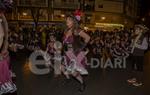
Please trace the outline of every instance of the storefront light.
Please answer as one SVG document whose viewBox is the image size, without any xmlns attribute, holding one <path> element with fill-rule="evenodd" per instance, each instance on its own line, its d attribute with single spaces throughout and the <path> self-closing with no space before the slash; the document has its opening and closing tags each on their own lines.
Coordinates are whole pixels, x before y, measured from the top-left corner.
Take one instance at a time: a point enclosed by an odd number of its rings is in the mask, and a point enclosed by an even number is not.
<svg viewBox="0 0 150 95">
<path fill-rule="evenodd" d="M 25 12 L 22 13 L 23 16 L 27 16 L 28 14 Z"/>
<path fill-rule="evenodd" d="M 88 27 L 84 27 L 84 30 L 88 30 L 89 28 Z"/>
<path fill-rule="evenodd" d="M 105 20 L 107 18 L 105 17 L 101 17 L 102 20 Z"/>
<path fill-rule="evenodd" d="M 122 24 L 108 23 L 96 23 L 95 27 L 124 27 L 124 25 Z"/>
<path fill-rule="evenodd" d="M 63 14 L 61 14 L 61 17 L 65 17 L 65 15 Z"/>
</svg>

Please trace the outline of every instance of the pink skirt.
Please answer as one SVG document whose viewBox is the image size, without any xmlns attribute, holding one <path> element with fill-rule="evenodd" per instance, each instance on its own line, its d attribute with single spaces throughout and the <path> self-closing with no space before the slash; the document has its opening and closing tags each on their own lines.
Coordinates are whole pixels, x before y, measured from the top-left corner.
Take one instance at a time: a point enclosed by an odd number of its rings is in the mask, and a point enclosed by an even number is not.
<svg viewBox="0 0 150 95">
<path fill-rule="evenodd" d="M 87 66 L 86 62 L 87 64 L 85 53 L 83 51 L 79 52 L 77 56 L 71 51 L 67 51 L 66 54 L 66 58 L 65 56 L 66 60 L 65 58 L 66 64 L 66 68 L 69 72 L 74 73 L 76 71 L 77 71 L 82 75 L 87 75 L 88 73 L 87 69 L 86 71 L 86 64 Z"/>
<path fill-rule="evenodd" d="M 5 59 L 0 61 L 0 84 L 2 84 L 8 81 L 11 81 L 11 77 L 9 67 L 9 57 L 8 57 Z"/>
<path fill-rule="evenodd" d="M 6 58 L 0 61 L 0 95 L 8 93 L 12 93 L 16 91 L 17 90 L 15 84 L 12 82 L 11 75 L 9 68 L 9 57 Z"/>
</svg>

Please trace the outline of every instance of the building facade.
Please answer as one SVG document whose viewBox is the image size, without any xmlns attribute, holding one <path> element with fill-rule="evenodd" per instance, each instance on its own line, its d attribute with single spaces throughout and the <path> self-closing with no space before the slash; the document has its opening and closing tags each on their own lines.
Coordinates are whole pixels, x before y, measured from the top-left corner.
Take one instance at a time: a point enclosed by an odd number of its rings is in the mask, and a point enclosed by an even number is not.
<svg viewBox="0 0 150 95">
<path fill-rule="evenodd" d="M 106 28 L 109 29 L 107 28 L 113 29 L 111 28 L 127 27 L 132 27 L 134 24 L 135 19 L 137 18 L 137 14 L 138 0 L 95 0 L 95 12 L 93 14 L 93 18 L 95 22 L 95 24 L 93 23 L 95 26 L 95 27 L 100 28 L 98 27 L 102 28 Z"/>
<path fill-rule="evenodd" d="M 91 29 L 100 28 L 115 28 L 127 26 L 128 27 L 132 27 L 136 18 L 137 18 L 138 4 L 138 0 L 15 0 L 15 8 L 14 8 L 12 13 L 7 14 L 7 17 L 9 21 L 14 23 L 23 22 L 32 23 L 37 17 L 39 22 L 44 22 L 48 23 L 53 22 L 51 23 L 57 22 L 55 23 L 60 22 L 64 20 L 65 14 L 71 13 L 75 11 L 76 9 L 80 9 L 83 11 L 84 15 L 82 18 L 83 26 L 85 26 Z"/>
</svg>

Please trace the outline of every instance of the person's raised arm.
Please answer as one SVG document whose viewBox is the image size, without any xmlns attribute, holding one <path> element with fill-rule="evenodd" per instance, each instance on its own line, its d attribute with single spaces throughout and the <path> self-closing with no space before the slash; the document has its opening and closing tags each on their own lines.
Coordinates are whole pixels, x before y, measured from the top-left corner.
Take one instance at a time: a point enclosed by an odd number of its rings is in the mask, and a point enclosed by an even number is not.
<svg viewBox="0 0 150 95">
<path fill-rule="evenodd" d="M 84 40 L 85 43 L 87 44 L 90 40 L 90 36 L 82 30 L 79 34 Z"/>
<path fill-rule="evenodd" d="M 2 49 L 2 53 L 6 53 L 8 48 L 8 24 L 6 19 L 3 13 L 2 17 L 3 23 L 2 21 L 4 32 L 4 43 Z"/>
</svg>

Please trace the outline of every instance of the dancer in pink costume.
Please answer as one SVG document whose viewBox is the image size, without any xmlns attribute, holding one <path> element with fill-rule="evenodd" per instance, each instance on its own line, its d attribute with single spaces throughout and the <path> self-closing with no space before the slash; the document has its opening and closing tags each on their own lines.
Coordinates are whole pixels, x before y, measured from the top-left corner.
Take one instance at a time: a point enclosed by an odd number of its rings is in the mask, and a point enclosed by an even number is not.
<svg viewBox="0 0 150 95">
<path fill-rule="evenodd" d="M 0 95 L 8 93 L 14 93 L 12 92 L 16 91 L 16 87 L 15 84 L 13 84 L 11 77 L 10 71 L 9 68 L 9 54 L 7 50 L 8 48 L 8 26 L 7 21 L 4 15 L 4 10 L 8 9 L 9 8 L 10 8 L 12 1 L 10 0 L 0 0 Z"/>
<path fill-rule="evenodd" d="M 64 50 L 65 59 L 66 59 L 63 64 L 62 69 L 67 78 L 69 78 L 69 75 L 71 75 L 77 79 L 80 83 L 81 85 L 79 90 L 81 91 L 81 92 L 85 90 L 85 85 L 82 75 L 87 75 L 88 73 L 86 69 L 85 70 L 86 59 L 85 61 L 86 57 L 85 55 L 88 53 L 85 51 L 83 51 L 83 50 L 89 41 L 90 40 L 90 36 L 84 32 L 85 31 L 81 29 L 78 22 L 79 22 L 77 18 L 76 17 L 72 15 L 68 15 L 66 18 L 66 22 L 67 28 L 64 34 L 63 43 L 65 51 Z"/>
</svg>

